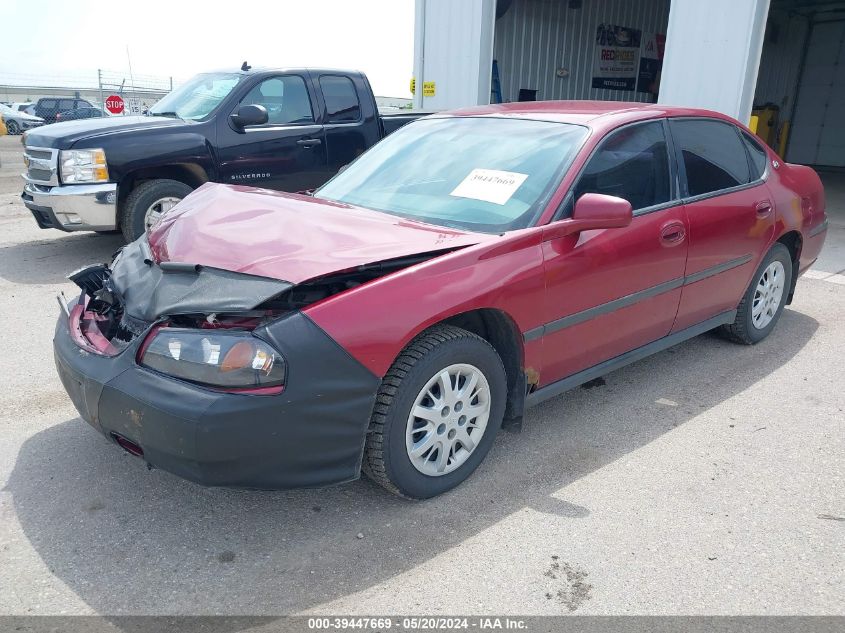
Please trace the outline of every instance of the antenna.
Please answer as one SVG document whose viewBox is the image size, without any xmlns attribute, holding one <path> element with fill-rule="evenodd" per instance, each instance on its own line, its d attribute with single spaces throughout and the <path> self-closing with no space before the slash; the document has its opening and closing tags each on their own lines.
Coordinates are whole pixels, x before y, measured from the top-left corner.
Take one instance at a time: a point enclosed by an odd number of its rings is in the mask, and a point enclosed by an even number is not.
<svg viewBox="0 0 845 633">
<path fill-rule="evenodd" d="M 249 63 L 246 61 L 244 61 L 241 67 L 241 71 L 247 72 L 248 71 L 251 69 L 251 66 L 247 64 Z"/>
</svg>

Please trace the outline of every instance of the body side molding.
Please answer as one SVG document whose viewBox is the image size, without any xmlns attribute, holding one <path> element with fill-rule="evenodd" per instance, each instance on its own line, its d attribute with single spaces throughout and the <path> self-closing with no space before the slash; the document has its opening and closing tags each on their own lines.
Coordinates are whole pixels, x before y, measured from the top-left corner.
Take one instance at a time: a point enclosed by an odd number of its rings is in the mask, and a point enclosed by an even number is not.
<svg viewBox="0 0 845 633">
<path fill-rule="evenodd" d="M 563 393 L 584 383 L 611 372 L 656 353 L 664 350 L 719 326 L 733 322 L 737 314 L 737 310 L 730 310 L 688 328 L 669 335 L 610 359 L 543 387 L 527 395 L 526 400 L 526 407 L 532 406 Z"/>
</svg>

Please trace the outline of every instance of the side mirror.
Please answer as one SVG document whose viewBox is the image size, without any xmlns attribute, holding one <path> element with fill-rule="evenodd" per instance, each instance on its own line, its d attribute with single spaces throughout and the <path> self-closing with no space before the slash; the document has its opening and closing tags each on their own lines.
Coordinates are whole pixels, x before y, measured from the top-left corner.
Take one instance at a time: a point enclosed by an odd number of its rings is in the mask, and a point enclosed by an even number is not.
<svg viewBox="0 0 845 633">
<path fill-rule="evenodd" d="M 263 106 L 255 104 L 246 105 L 240 106 L 236 112 L 230 115 L 229 119 L 233 127 L 237 130 L 242 131 L 245 127 L 255 125 L 262 125 L 267 123 L 269 119 L 267 109 Z"/>
<path fill-rule="evenodd" d="M 588 230 L 614 228 L 619 228 L 627 226 L 633 221 L 632 206 L 628 201 L 618 197 L 594 193 L 585 193 L 575 203 L 572 217 L 550 224 L 548 235 L 549 239 L 573 234 Z"/>
</svg>

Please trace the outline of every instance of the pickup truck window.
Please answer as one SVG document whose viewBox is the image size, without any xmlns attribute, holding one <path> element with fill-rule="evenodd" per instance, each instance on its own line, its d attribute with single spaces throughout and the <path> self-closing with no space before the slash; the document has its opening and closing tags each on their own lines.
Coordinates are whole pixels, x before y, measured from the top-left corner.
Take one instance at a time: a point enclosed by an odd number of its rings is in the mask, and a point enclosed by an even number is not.
<svg viewBox="0 0 845 633">
<path fill-rule="evenodd" d="M 256 85 L 241 101 L 241 105 L 260 105 L 266 108 L 268 112 L 268 125 L 278 125 L 304 123 L 314 123 L 314 118 L 310 98 L 303 78 L 297 75 L 286 75 L 269 78 Z"/>
<path fill-rule="evenodd" d="M 232 91 L 245 76 L 237 73 L 203 73 L 194 77 L 165 96 L 149 110 L 150 115 L 157 116 L 177 116 L 183 119 L 199 120 L 208 116 Z"/>
<path fill-rule="evenodd" d="M 347 77 L 339 76 L 324 75 L 319 78 L 320 87 L 325 100 L 327 111 L 327 123 L 340 123 L 357 122 L 360 118 L 360 105 L 357 93 L 351 80 Z"/>
<path fill-rule="evenodd" d="M 384 139 L 316 192 L 315 197 L 367 208 L 432 224 L 483 232 L 498 233 L 532 225 L 541 211 L 544 202 L 559 182 L 587 135 L 587 129 L 582 126 L 553 122 L 497 117 L 451 117 L 423 119 L 407 125 Z"/>
</svg>

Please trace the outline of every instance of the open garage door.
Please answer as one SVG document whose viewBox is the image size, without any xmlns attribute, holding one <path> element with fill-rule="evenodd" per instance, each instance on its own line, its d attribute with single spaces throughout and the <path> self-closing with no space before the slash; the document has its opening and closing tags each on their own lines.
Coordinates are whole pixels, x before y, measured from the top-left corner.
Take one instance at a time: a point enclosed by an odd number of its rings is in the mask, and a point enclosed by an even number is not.
<svg viewBox="0 0 845 633">
<path fill-rule="evenodd" d="M 820 166 L 845 167 L 845 19 L 834 21 L 818 22 L 813 24 L 800 81 L 786 158 L 790 162 Z"/>
</svg>

